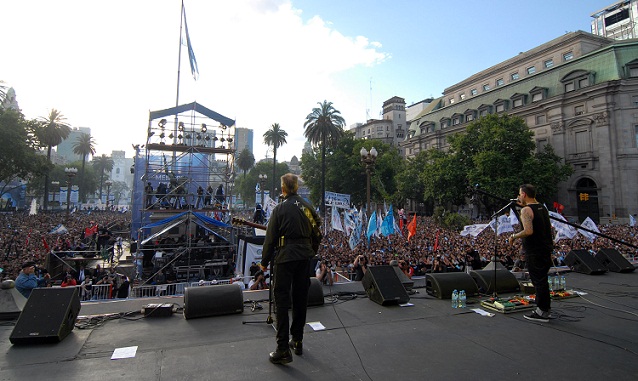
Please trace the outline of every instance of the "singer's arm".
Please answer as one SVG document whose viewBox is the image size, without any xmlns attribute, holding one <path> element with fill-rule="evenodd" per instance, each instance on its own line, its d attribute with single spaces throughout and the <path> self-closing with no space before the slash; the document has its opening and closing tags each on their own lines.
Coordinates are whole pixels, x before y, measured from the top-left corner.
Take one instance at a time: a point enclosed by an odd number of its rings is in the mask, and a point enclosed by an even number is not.
<svg viewBox="0 0 638 381">
<path fill-rule="evenodd" d="M 520 211 L 523 228 L 523 230 L 517 233 L 513 234 L 509 237 L 509 243 L 512 244 L 516 238 L 523 238 L 529 236 L 533 234 L 533 226 L 532 222 L 533 218 L 533 210 L 529 207 L 523 207 Z"/>
</svg>

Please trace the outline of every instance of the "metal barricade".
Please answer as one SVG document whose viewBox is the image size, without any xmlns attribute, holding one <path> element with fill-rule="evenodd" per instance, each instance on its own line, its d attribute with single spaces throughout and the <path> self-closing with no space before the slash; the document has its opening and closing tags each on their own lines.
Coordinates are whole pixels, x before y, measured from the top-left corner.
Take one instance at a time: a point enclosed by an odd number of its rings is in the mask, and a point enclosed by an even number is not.
<svg viewBox="0 0 638 381">
<path fill-rule="evenodd" d="M 102 284 L 98 285 L 92 285 L 91 290 L 91 300 L 103 300 L 110 299 L 111 295 L 112 287 L 112 285 L 108 284 Z"/>
</svg>

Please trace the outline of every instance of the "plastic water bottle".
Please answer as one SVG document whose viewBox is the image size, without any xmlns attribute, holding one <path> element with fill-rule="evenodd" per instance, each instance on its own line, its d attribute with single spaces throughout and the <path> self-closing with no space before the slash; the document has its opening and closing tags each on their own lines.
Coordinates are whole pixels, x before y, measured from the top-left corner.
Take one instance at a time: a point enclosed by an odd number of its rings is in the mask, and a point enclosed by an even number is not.
<svg viewBox="0 0 638 381">
<path fill-rule="evenodd" d="M 558 275 L 555 275 L 554 278 L 554 289 L 555 291 L 560 290 L 560 279 Z"/>
<path fill-rule="evenodd" d="M 566 290 L 566 278 L 563 274 L 560 278 L 560 286 L 562 290 Z"/>
<path fill-rule="evenodd" d="M 455 289 L 452 294 L 451 300 L 452 308 L 458 308 L 459 298 L 459 294 L 457 290 Z"/>
<path fill-rule="evenodd" d="M 459 308 L 465 308 L 466 306 L 466 294 L 465 290 L 461 290 L 459 294 Z"/>
<path fill-rule="evenodd" d="M 553 291 L 553 287 L 554 281 L 553 283 L 553 278 L 552 276 L 548 276 L 548 280 L 549 290 L 550 292 Z"/>
</svg>

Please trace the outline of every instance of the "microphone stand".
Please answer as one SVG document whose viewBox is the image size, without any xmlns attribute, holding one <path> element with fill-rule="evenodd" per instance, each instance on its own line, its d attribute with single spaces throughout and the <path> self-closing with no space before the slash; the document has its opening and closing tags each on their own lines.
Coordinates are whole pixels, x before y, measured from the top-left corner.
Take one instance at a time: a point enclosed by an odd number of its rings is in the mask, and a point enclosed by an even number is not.
<svg viewBox="0 0 638 381">
<path fill-rule="evenodd" d="M 496 280 L 497 269 L 498 251 L 498 216 L 508 210 L 508 208 L 512 208 L 517 202 L 517 200 L 510 200 L 509 203 L 494 213 L 491 218 L 495 220 L 495 228 L 496 226 L 495 233 L 494 246 L 493 275 L 493 279 L 492 283 L 494 288 L 493 293 L 493 298 L 498 298 Z"/>
</svg>

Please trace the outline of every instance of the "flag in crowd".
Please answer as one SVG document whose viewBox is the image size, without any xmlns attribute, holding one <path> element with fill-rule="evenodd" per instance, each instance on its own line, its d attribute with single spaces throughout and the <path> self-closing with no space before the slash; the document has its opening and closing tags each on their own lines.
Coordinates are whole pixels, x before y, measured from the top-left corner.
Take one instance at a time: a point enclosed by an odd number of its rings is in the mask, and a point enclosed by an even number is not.
<svg viewBox="0 0 638 381">
<path fill-rule="evenodd" d="M 554 202 L 553 204 L 554 208 L 557 213 L 562 214 L 563 211 L 565 207 L 561 204 L 557 202 Z"/>
<path fill-rule="evenodd" d="M 344 229 L 342 225 L 339 213 L 338 208 L 333 206 L 332 208 L 331 219 L 331 225 L 333 230 L 336 230 L 344 232 Z"/>
<path fill-rule="evenodd" d="M 408 236 L 407 240 L 409 241 L 411 237 L 416 235 L 417 222 L 416 219 L 416 213 L 415 213 L 412 220 L 411 221 L 408 225 Z"/>
<path fill-rule="evenodd" d="M 514 230 L 511 223 L 509 216 L 505 215 L 500 215 L 497 220 L 496 218 L 491 221 L 489 225 L 495 232 L 496 230 L 497 236 L 507 232 L 513 232 Z"/>
<path fill-rule="evenodd" d="M 390 208 L 382 222 L 381 227 L 381 234 L 386 237 L 389 236 L 395 232 L 395 225 L 393 213 L 393 207 L 394 206 L 390 205 Z"/>
<path fill-rule="evenodd" d="M 595 232 L 600 233 L 600 231 L 594 221 L 589 217 L 587 217 L 581 224 L 581 226 Z M 593 243 L 596 237 L 596 234 L 580 229 L 577 231 L 581 234 L 591 242 Z"/>
<path fill-rule="evenodd" d="M 371 239 L 369 238 L 377 232 L 377 218 L 376 211 L 372 212 L 372 213 L 368 222 L 367 230 L 366 234 L 366 238 L 369 240 Z"/>
<path fill-rule="evenodd" d="M 516 215 L 516 214 L 512 208 L 510 208 L 509 219 L 510 223 L 512 226 L 520 224 L 519 223 L 519 221 Z"/>
<path fill-rule="evenodd" d="M 48 233 L 50 234 L 64 234 L 68 233 L 68 229 L 63 225 L 61 224 L 59 224 Z"/>
<path fill-rule="evenodd" d="M 436 232 L 434 245 L 433 250 L 434 251 L 436 252 L 439 248 L 439 236 L 440 232 L 438 229 Z"/>
<path fill-rule="evenodd" d="M 629 221 L 630 221 L 629 225 L 632 227 L 636 226 L 636 220 L 634 216 L 630 214 L 629 217 Z"/>
<path fill-rule="evenodd" d="M 475 225 L 470 225 L 464 226 L 463 230 L 460 234 L 461 236 L 465 236 L 470 235 L 474 237 L 478 236 L 479 234 L 489 226 L 489 224 L 473 224 Z"/>
<path fill-rule="evenodd" d="M 556 231 L 555 241 L 557 242 L 561 239 L 571 239 L 578 234 L 577 230 L 573 227 L 565 223 L 556 220 L 556 219 L 566 221 L 565 217 L 560 214 L 556 212 L 549 211 L 549 215 L 554 218 L 549 221 Z"/>
</svg>

